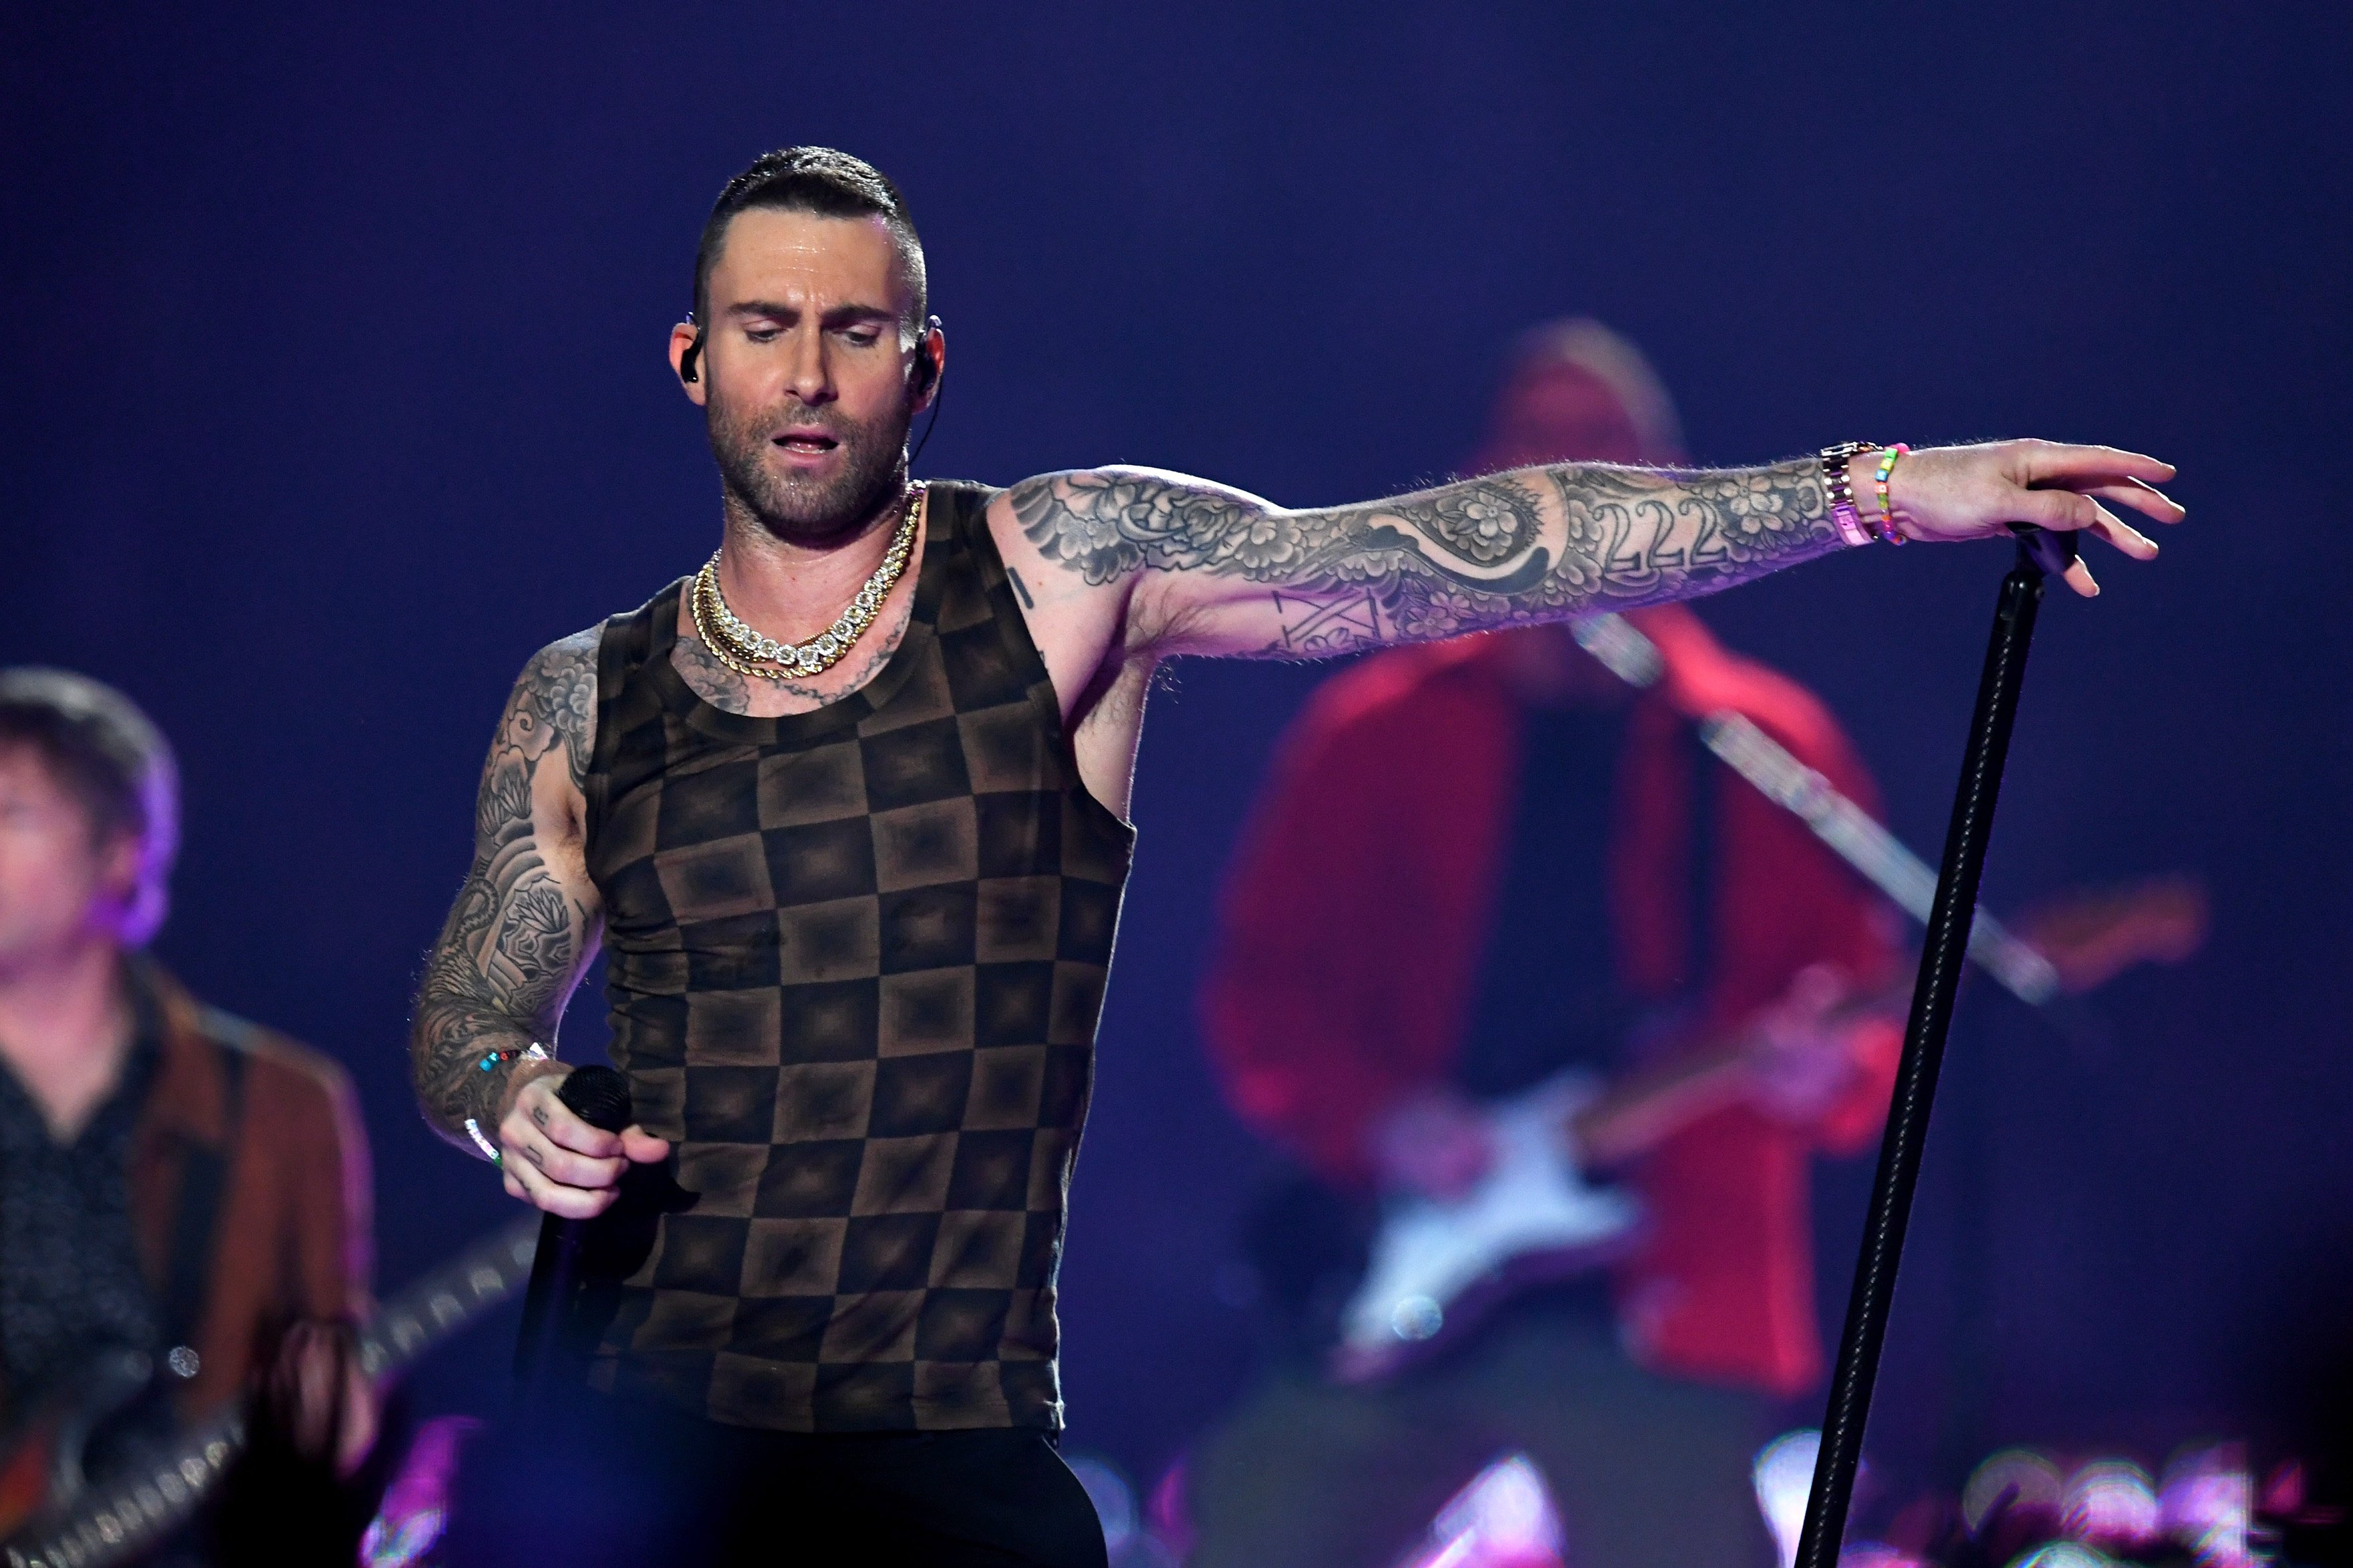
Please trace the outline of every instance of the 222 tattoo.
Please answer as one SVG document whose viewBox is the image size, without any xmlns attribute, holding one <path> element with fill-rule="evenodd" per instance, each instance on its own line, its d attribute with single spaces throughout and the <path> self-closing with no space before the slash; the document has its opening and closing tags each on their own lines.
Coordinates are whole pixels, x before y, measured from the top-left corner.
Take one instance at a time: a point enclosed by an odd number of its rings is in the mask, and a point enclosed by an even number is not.
<svg viewBox="0 0 2353 1568">
<path fill-rule="evenodd" d="M 1809 458 L 1760 468 L 1680 473 L 1578 464 L 1520 469 L 1366 505 L 1290 511 L 1231 490 L 1145 471 L 1108 469 L 1051 475 L 1015 487 L 1008 498 L 1028 538 L 1051 561 L 1100 585 L 1144 569 L 1228 574 L 1269 586 L 1281 632 L 1265 655 L 1321 658 L 1375 645 L 1436 638 L 1713 592 L 1839 547 L 1817 460 Z"/>
<path fill-rule="evenodd" d="M 534 783 L 543 768 L 564 767 L 575 792 L 586 784 L 595 715 L 597 635 L 592 630 L 550 646 L 528 664 L 508 700 L 485 764 L 478 798 L 475 858 L 427 964 L 411 1033 L 412 1076 L 421 1101 L 446 1135 L 463 1144 L 462 1125 L 470 1117 L 491 1136 L 509 1072 L 480 1069 L 490 1052 L 523 1047 L 535 1037 L 550 1038 L 556 1014 L 584 967 L 594 919 L 551 875 L 533 832 Z"/>
</svg>

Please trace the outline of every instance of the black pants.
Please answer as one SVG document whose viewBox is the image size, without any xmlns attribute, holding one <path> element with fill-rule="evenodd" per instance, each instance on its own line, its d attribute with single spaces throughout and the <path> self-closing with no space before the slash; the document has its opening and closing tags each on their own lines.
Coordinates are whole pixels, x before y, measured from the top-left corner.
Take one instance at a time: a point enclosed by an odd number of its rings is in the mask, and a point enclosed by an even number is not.
<svg viewBox="0 0 2353 1568">
<path fill-rule="evenodd" d="M 1003 1568 L 1104 1568 L 1107 1550 L 1092 1504 L 1046 1435 L 1033 1430 L 803 1435 L 729 1426 L 657 1407 L 581 1394 L 520 1410 L 469 1447 L 446 1559 L 456 1568 L 506 1568 L 536 1562 L 566 1568 L 681 1568 L 896 1563 Z"/>
</svg>

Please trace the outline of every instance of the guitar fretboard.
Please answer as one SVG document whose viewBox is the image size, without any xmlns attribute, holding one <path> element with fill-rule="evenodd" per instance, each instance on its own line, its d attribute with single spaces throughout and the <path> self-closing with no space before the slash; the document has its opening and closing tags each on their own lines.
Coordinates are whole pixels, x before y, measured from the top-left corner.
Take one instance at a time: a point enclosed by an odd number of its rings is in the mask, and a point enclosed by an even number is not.
<svg viewBox="0 0 2353 1568">
<path fill-rule="evenodd" d="M 502 1300 L 529 1278 L 542 1221 L 534 1215 L 494 1234 L 403 1292 L 375 1314 L 361 1336 L 358 1352 L 362 1370 L 373 1379 L 399 1371 L 459 1328 Z"/>
<path fill-rule="evenodd" d="M 132 1477 L 99 1484 L 63 1518 L 38 1521 L 5 1549 L 6 1568 L 103 1568 L 127 1561 L 191 1518 L 245 1447 L 244 1411 L 234 1405 L 230 1410 L 200 1425 L 157 1463 Z M 535 1215 L 499 1230 L 405 1290 L 377 1312 L 359 1336 L 360 1368 L 373 1382 L 396 1371 L 510 1295 L 528 1279 L 542 1222 Z"/>
</svg>

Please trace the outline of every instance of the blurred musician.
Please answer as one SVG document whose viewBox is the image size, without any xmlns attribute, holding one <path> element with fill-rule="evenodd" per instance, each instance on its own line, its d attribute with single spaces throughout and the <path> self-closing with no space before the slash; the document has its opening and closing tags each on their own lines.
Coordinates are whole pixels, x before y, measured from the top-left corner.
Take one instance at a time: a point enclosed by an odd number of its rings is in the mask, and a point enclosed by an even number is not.
<svg viewBox="0 0 2353 1568">
<path fill-rule="evenodd" d="M 1743 1092 L 1621 1160 L 1649 1222 L 1618 1268 L 1521 1295 L 1457 1346 L 1384 1382 L 1345 1386 L 1305 1358 L 1257 1391 L 1200 1452 L 1193 1479 L 1203 1568 L 1380 1564 L 1412 1542 L 1445 1499 L 1501 1450 L 1525 1449 L 1559 1498 L 1579 1567 L 1762 1562 L 1767 1550 L 1746 1475 L 1773 1399 L 1809 1388 L 1823 1369 L 1811 1292 L 1807 1165 L 1814 1152 L 1857 1149 L 1876 1130 L 1900 1038 L 1890 1022 L 1832 1022 L 1836 995 L 1883 978 L 1893 955 L 1866 889 L 1798 823 L 1700 749 L 1692 721 L 1726 707 L 1745 714 L 1848 795 L 1869 804 L 1872 785 L 1829 713 L 1794 682 L 1723 650 L 1687 608 L 1665 605 L 1630 616 L 1664 655 L 1666 679 L 1638 695 L 1553 625 L 1375 655 L 1325 685 L 1295 725 L 1234 868 L 1203 1017 L 1230 1103 L 1333 1194 L 1461 1195 L 1496 1157 L 1484 1107 L 1575 1067 L 1609 1079 L 1744 1022 L 1763 1031 Z M 1600 325 L 1579 320 L 1532 332 L 1511 368 L 1477 471 L 1566 459 L 1672 466 L 1683 458 L 1672 405 L 1639 351 Z M 1253 1222 L 1274 1294 L 1314 1295 L 1338 1226 L 1294 1194 Z"/>
<path fill-rule="evenodd" d="M 0 1430 L 9 1440 L 5 1538 L 42 1499 L 48 1453 L 77 1412 L 98 1420 L 90 1468 L 98 1478 L 141 1446 L 255 1393 L 255 1446 L 204 1532 L 164 1548 L 164 1562 L 350 1562 L 358 1527 L 337 1485 L 368 1453 L 376 1417 L 373 1393 L 352 1363 L 349 1321 L 366 1296 L 370 1226 L 367 1154 L 348 1082 L 325 1058 L 198 1003 L 142 952 L 163 921 L 178 820 L 175 769 L 164 739 L 124 696 L 62 670 L 0 669 Z M 103 1358 L 126 1350 L 154 1374 L 111 1400 Z"/>
</svg>

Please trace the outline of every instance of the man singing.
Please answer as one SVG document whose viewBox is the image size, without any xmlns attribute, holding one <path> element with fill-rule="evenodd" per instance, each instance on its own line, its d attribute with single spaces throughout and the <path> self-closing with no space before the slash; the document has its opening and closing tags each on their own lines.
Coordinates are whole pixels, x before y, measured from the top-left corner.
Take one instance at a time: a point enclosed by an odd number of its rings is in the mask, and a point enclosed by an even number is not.
<svg viewBox="0 0 2353 1568">
<path fill-rule="evenodd" d="M 994 489 L 908 482 L 904 438 L 945 369 L 918 239 L 895 187 L 869 164 L 823 148 L 768 153 L 724 187 L 698 247 L 692 318 L 671 330 L 670 365 L 705 415 L 722 483 L 719 551 L 638 609 L 546 647 L 515 685 L 481 779 L 474 862 L 427 968 L 411 1042 L 419 1094 L 447 1135 L 501 1162 L 508 1191 L 559 1215 L 599 1215 L 629 1186 L 602 1246 L 617 1255 L 577 1410 L 544 1426 L 617 1481 L 579 1489 L 608 1560 L 777 1561 L 818 1538 L 929 1562 L 1100 1563 L 1101 1533 L 1050 1444 L 1062 1424 L 1053 1286 L 1113 929 L 1134 838 L 1125 816 L 1145 689 L 1172 654 L 1304 657 L 1540 622 L 1709 592 L 1879 534 L 1967 541 L 2025 521 L 2095 532 L 2137 559 L 2156 549 L 2093 498 L 2173 521 L 2163 463 L 2114 449 L 2019 441 L 1901 456 L 1881 504 L 1873 454 L 1853 448 L 1753 469 L 1678 474 L 1573 464 L 1528 468 L 1377 503 L 1293 511 L 1226 487 L 1153 469 L 1080 469 Z M 607 952 L 615 1059 L 633 1085 L 639 1125 L 601 1133 L 563 1109 L 550 1044 L 564 1003 L 599 942 Z"/>
<path fill-rule="evenodd" d="M 1831 714 L 1792 681 L 1728 654 L 1678 605 L 1632 613 L 1663 660 L 1663 679 L 1639 696 L 1555 625 L 1381 653 L 1333 679 L 1293 725 L 1226 889 L 1224 931 L 1203 1000 L 1208 1038 L 1234 1110 L 1313 1172 L 1316 1189 L 1271 1194 L 1250 1226 L 1262 1273 L 1302 1314 L 1348 1288 L 1349 1215 L 1337 1198 L 1382 1191 L 1461 1201 L 1495 1159 L 1484 1107 L 1569 1069 L 1606 1082 L 1745 1023 L 1767 1023 L 1735 1092 L 1652 1121 L 1642 1149 L 1617 1140 L 1649 1215 L 1641 1244 L 1619 1268 L 1521 1292 L 1447 1353 L 1382 1381 L 1348 1385 L 1325 1375 L 1331 1326 L 1248 1398 L 1201 1450 L 1192 1475 L 1201 1568 L 1222 1564 L 1351 1565 L 1392 1560 L 1425 1531 L 1445 1498 L 1503 1451 L 1527 1453 L 1563 1505 L 1572 1560 L 1586 1568 L 1755 1562 L 1768 1552 L 1747 1474 L 1774 1397 L 1799 1394 L 1820 1374 L 1806 1196 L 1810 1154 L 1867 1141 L 1886 1104 L 1900 1035 L 1892 1018 L 1826 1019 L 1832 994 L 1884 979 L 1893 957 L 1869 889 L 1788 813 L 1716 763 L 1697 741 L 1695 721 L 1730 710 L 1760 727 L 1852 799 L 1872 789 Z M 1594 322 L 1572 321 L 1531 332 L 1509 375 L 1475 470 L 1498 473 L 1560 458 L 1672 465 L 1683 458 L 1672 404 L 1638 350 Z"/>
<path fill-rule="evenodd" d="M 370 1243 L 368 1158 L 347 1079 L 326 1058 L 196 1002 L 142 951 L 164 920 L 178 824 L 175 770 L 164 738 L 121 693 L 63 670 L 0 669 L 0 1431 L 24 1432 L 44 1413 L 80 1407 L 100 1419 L 89 1470 L 105 1480 L 149 1445 L 259 1390 L 254 1457 L 232 1484 L 228 1509 L 164 1551 L 164 1562 L 349 1563 L 368 1510 L 340 1489 L 375 1439 L 375 1394 L 358 1373 L 348 1323 L 365 1304 Z M 100 1357 L 126 1351 L 154 1369 L 155 1382 L 116 1411 L 93 1406 Z"/>
</svg>

